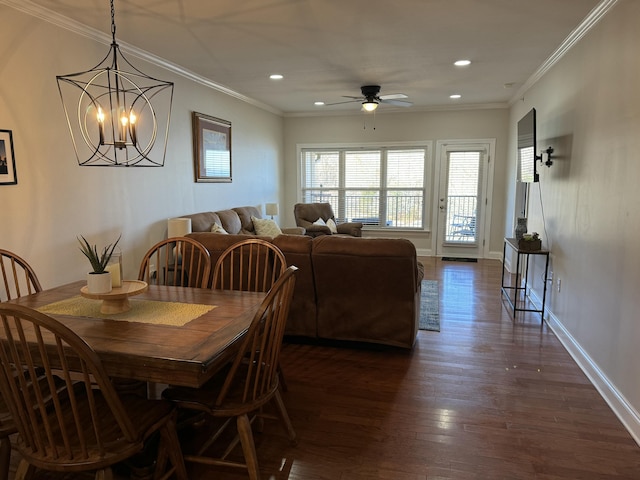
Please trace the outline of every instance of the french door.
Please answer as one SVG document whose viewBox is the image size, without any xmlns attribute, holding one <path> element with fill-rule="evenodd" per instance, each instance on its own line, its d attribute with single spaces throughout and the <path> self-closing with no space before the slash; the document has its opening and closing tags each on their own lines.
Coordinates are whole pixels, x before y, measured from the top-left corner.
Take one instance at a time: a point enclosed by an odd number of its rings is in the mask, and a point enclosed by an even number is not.
<svg viewBox="0 0 640 480">
<path fill-rule="evenodd" d="M 490 161 L 495 141 L 480 142 L 444 141 L 438 143 L 439 154 L 436 170 L 438 180 L 437 197 L 435 204 L 436 213 L 435 246 L 436 256 L 442 256 L 480 258 L 485 256 L 485 228 L 489 209 L 488 186 L 492 171 Z"/>
</svg>

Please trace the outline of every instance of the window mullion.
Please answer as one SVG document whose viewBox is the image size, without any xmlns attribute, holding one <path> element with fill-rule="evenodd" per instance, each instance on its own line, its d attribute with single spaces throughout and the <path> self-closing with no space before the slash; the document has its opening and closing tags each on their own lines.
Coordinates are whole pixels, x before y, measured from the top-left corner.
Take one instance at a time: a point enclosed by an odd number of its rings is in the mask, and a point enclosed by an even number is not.
<svg viewBox="0 0 640 480">
<path fill-rule="evenodd" d="M 345 164 L 346 152 L 341 149 L 339 159 L 339 174 L 338 197 L 338 212 L 333 212 L 337 214 L 338 218 L 344 220 L 346 217 L 346 190 L 345 186 L 346 180 L 346 169 Z"/>
<path fill-rule="evenodd" d="M 383 226 L 386 225 L 387 211 L 387 194 L 388 190 L 387 187 L 388 157 L 388 149 L 382 147 L 381 152 L 381 172 L 379 182 L 379 212 L 380 210 L 379 226 Z"/>
</svg>

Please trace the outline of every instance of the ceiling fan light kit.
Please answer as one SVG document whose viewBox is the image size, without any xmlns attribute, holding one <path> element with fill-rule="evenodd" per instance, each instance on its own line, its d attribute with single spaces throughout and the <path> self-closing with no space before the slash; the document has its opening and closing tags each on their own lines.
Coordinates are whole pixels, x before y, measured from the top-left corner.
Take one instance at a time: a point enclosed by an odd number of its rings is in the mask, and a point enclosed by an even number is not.
<svg viewBox="0 0 640 480">
<path fill-rule="evenodd" d="M 378 102 L 372 99 L 371 100 L 367 100 L 362 103 L 363 109 L 368 112 L 372 112 L 376 110 L 378 106 Z"/>
</svg>

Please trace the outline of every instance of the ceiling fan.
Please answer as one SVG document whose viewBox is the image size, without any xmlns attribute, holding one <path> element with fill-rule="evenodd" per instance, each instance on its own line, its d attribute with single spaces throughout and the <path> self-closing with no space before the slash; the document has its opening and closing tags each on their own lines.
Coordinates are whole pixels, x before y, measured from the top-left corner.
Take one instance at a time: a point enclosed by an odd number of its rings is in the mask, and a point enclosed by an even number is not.
<svg viewBox="0 0 640 480">
<path fill-rule="evenodd" d="M 380 103 L 390 104 L 395 106 L 408 107 L 412 105 L 412 102 L 401 100 L 407 98 L 407 95 L 400 93 L 384 95 L 379 95 L 381 88 L 379 85 L 366 85 L 361 87 L 362 96 L 342 96 L 353 100 L 328 104 L 326 105 L 333 105 L 356 102 L 361 102 L 363 109 L 370 112 L 375 111 Z"/>
</svg>

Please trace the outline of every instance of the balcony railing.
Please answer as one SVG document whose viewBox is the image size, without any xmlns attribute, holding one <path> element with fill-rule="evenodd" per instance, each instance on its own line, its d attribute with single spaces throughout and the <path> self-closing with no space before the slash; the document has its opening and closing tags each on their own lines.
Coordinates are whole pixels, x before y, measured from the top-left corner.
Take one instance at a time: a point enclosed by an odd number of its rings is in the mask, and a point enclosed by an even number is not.
<svg viewBox="0 0 640 480">
<path fill-rule="evenodd" d="M 342 196 L 336 191 L 329 192 L 307 191 L 303 200 L 307 203 L 330 203 L 338 221 L 356 221 L 372 227 L 411 228 L 423 228 L 423 195 L 387 195 L 386 200 L 386 206 L 380 206 L 380 197 L 376 195 L 361 195 L 347 194 Z M 380 209 L 386 207 L 386 218 L 381 218 Z"/>
<path fill-rule="evenodd" d="M 476 216 L 477 200 L 477 196 L 466 196 L 458 195 L 456 196 L 448 196 L 447 205 L 447 220 L 445 238 L 445 242 L 464 243 L 473 243 L 477 242 Z"/>
<path fill-rule="evenodd" d="M 419 195 L 388 195 L 386 205 L 386 218 L 381 219 L 380 212 L 380 197 L 376 195 L 357 195 L 349 194 L 342 196 L 336 191 L 306 191 L 304 202 L 308 203 L 330 203 L 338 221 L 358 221 L 370 227 L 411 228 L 423 229 L 423 197 Z M 447 207 L 445 237 L 445 242 L 460 243 L 477 243 L 476 215 L 477 207 L 477 196 L 452 195 L 447 197 Z"/>
</svg>

